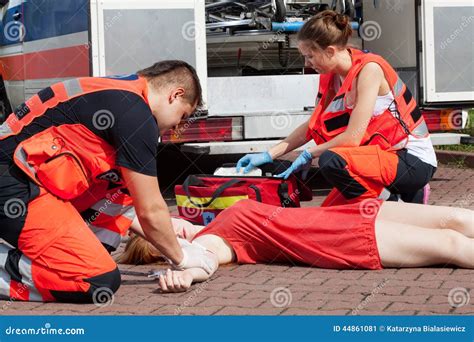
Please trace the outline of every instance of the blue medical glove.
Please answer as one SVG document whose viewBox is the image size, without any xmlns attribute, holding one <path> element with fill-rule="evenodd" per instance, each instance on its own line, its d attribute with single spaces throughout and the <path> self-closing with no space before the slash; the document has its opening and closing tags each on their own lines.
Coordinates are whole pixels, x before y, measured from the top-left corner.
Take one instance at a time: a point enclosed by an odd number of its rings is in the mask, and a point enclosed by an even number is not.
<svg viewBox="0 0 474 342">
<path fill-rule="evenodd" d="M 246 174 L 252 169 L 259 166 L 264 164 L 273 162 L 273 160 L 271 156 L 268 152 L 264 152 L 262 153 L 248 154 L 241 158 L 238 162 L 236 166 L 236 171 L 239 172 L 241 167 L 245 167 L 243 173 Z"/>
<path fill-rule="evenodd" d="M 276 177 L 287 179 L 291 174 L 295 172 L 302 171 L 302 179 L 305 180 L 309 171 L 311 166 L 311 162 L 313 158 L 311 154 L 306 150 L 304 150 L 297 158 L 288 169 L 281 173 L 275 176 Z"/>
</svg>

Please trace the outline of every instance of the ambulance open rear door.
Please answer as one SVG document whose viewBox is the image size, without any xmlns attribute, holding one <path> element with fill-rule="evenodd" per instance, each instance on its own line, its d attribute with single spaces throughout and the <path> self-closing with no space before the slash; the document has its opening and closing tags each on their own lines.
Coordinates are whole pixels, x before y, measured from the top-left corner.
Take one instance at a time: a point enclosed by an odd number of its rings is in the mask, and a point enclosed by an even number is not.
<svg viewBox="0 0 474 342">
<path fill-rule="evenodd" d="M 204 0 L 91 0 L 91 24 L 92 72 L 93 76 L 100 76 L 133 73 L 158 61 L 169 59 L 181 59 L 195 67 L 202 83 L 204 99 L 206 95 L 206 87 L 207 71 L 205 37 L 205 33 L 204 10 Z"/>
</svg>

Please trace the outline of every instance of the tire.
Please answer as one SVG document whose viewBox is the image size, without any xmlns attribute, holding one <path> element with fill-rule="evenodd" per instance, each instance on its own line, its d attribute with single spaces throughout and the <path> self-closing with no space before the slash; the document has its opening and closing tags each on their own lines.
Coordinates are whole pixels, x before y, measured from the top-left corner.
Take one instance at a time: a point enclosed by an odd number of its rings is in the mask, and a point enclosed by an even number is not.
<svg viewBox="0 0 474 342">
<path fill-rule="evenodd" d="M 285 0 L 275 0 L 275 13 L 273 17 L 273 20 L 276 22 L 282 22 L 285 20 L 286 14 L 286 7 L 284 1 Z"/>
</svg>

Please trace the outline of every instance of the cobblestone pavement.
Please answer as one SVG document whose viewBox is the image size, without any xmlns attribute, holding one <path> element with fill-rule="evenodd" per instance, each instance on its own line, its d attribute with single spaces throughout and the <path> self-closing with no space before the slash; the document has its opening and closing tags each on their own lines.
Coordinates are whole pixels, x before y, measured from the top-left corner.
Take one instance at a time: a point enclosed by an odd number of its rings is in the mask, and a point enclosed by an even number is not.
<svg viewBox="0 0 474 342">
<path fill-rule="evenodd" d="M 346 315 L 354 314 L 377 315 L 474 314 L 474 270 L 453 269 L 448 267 L 405 269 L 388 269 L 380 271 L 343 271 L 273 265 L 231 265 L 221 267 L 210 281 L 192 286 L 191 291 L 181 294 L 158 294 L 155 282 L 146 277 L 148 271 L 157 266 L 139 266 L 119 265 L 123 275 L 123 282 L 110 305 L 105 306 L 53 303 L 29 303 L 1 301 L 2 314 L 11 315 L 100 315 L 104 314 L 145 315 Z M 431 183 L 432 189 L 431 204 L 467 207 L 474 210 L 474 170 L 445 167 L 440 167 Z M 319 205 L 323 197 L 318 195 L 312 202 L 304 205 Z"/>
</svg>

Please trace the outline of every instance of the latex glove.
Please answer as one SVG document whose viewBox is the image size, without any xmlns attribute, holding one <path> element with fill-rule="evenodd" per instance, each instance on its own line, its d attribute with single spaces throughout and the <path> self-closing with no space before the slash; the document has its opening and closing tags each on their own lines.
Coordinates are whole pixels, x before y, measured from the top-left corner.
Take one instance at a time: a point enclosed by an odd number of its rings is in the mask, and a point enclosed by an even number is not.
<svg viewBox="0 0 474 342">
<path fill-rule="evenodd" d="M 247 173 L 253 168 L 264 164 L 273 162 L 273 160 L 271 156 L 268 152 L 261 152 L 263 153 L 248 154 L 241 158 L 238 162 L 236 166 L 236 172 L 240 172 L 241 167 L 245 167 L 243 173 L 245 174 Z"/>
<path fill-rule="evenodd" d="M 218 267 L 218 264 L 214 255 L 204 247 L 196 242 L 190 242 L 186 240 L 178 238 L 178 241 L 182 249 L 183 253 L 183 259 L 178 265 L 171 263 L 171 264 L 175 269 L 180 270 L 188 269 L 193 268 L 200 268 L 204 270 L 207 274 L 211 275 L 215 272 Z"/>
<path fill-rule="evenodd" d="M 302 171 L 302 179 L 305 180 L 311 166 L 311 162 L 313 158 L 311 154 L 306 150 L 304 150 L 297 158 L 288 169 L 281 173 L 275 176 L 275 177 L 287 179 L 291 174 L 295 172 Z"/>
</svg>

